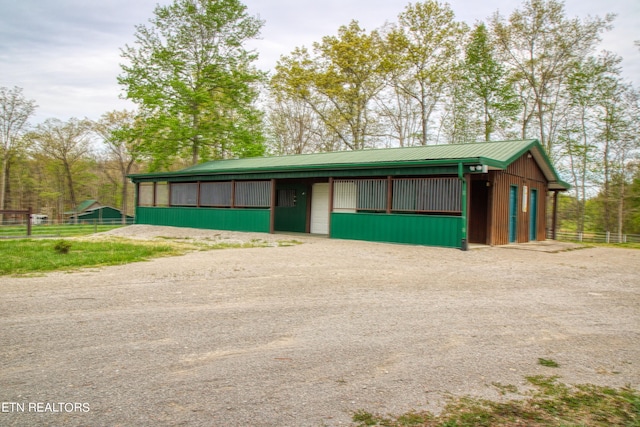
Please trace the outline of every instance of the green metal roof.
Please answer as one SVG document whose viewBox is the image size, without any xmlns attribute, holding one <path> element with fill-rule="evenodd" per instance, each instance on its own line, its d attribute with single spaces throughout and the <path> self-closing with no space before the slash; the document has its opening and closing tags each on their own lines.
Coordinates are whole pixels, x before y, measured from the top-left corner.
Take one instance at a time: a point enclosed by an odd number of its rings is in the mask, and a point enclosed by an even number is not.
<svg viewBox="0 0 640 427">
<path fill-rule="evenodd" d="M 467 164 L 473 163 L 486 165 L 493 169 L 505 169 L 514 161 L 528 151 L 532 153 L 550 183 L 550 189 L 568 189 L 569 185 L 561 181 L 538 140 L 525 140 L 422 146 L 399 148 L 359 150 L 297 155 L 220 160 L 212 161 L 192 166 L 178 171 L 130 175 L 134 181 L 144 178 L 167 178 L 192 175 L 202 176 L 235 173 L 275 172 L 320 169 L 376 168 L 391 166 L 411 166 L 448 165 L 460 163 Z"/>
<path fill-rule="evenodd" d="M 75 209 L 70 211 L 64 212 L 64 214 L 74 214 L 78 212 L 82 212 L 86 210 L 94 204 L 99 202 L 97 200 L 89 199 L 79 203 Z"/>
</svg>

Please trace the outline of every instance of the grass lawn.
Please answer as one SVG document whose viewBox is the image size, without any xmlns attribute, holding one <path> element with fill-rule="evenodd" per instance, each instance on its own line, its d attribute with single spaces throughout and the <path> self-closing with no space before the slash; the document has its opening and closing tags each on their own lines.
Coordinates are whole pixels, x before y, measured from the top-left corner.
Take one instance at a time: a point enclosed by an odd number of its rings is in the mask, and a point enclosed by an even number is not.
<svg viewBox="0 0 640 427">
<path fill-rule="evenodd" d="M 640 426 L 640 394 L 637 390 L 629 388 L 616 389 L 591 385 L 570 386 L 557 382 L 557 377 L 534 376 L 525 378 L 534 389 L 516 399 L 497 402 L 466 397 L 453 398 L 441 414 L 435 415 L 429 412 L 411 412 L 400 415 L 379 415 L 360 410 L 354 414 L 353 421 L 358 427 L 371 426 L 399 427 L 404 426 L 427 427 L 549 427 L 553 426 L 582 427 L 605 427 L 616 426 L 635 427 Z M 519 392 L 514 386 L 506 386 L 494 384 L 502 394 Z"/>
<path fill-rule="evenodd" d="M 70 245 L 68 253 L 61 253 L 54 247 L 62 241 L 58 239 L 20 239 L 0 241 L 0 275 L 15 275 L 46 272 L 57 270 L 69 270 L 86 267 L 96 267 L 123 264 L 146 260 L 153 257 L 183 254 L 185 250 L 169 243 L 165 244 L 149 243 L 136 243 L 114 240 L 88 241 L 76 240 L 63 240 Z"/>
<path fill-rule="evenodd" d="M 32 236 L 50 236 L 65 237 L 85 235 L 99 232 L 103 232 L 124 226 L 120 224 L 107 225 L 87 224 L 63 224 L 59 225 L 32 225 Z M 0 237 L 26 237 L 27 231 L 26 225 L 8 226 L 4 225 L 0 227 Z"/>
</svg>

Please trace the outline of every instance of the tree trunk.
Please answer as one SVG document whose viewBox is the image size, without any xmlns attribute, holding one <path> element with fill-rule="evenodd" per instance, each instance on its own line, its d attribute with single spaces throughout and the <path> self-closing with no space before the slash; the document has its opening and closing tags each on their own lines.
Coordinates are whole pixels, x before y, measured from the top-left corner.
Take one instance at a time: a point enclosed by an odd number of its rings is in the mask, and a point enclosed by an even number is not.
<svg viewBox="0 0 640 427">
<path fill-rule="evenodd" d="M 71 172 L 70 166 L 66 161 L 64 162 L 65 172 L 69 189 L 70 199 L 72 208 L 75 213 L 75 218 L 74 223 L 78 224 L 78 218 L 79 212 L 77 212 L 77 205 L 75 193 L 73 184 L 73 180 Z"/>
<path fill-rule="evenodd" d="M 6 187 L 7 178 L 8 156 L 6 152 L 3 158 L 1 168 L 2 168 L 0 180 L 0 211 L 5 209 Z M 0 212 L 0 224 L 4 223 L 4 214 Z"/>
</svg>

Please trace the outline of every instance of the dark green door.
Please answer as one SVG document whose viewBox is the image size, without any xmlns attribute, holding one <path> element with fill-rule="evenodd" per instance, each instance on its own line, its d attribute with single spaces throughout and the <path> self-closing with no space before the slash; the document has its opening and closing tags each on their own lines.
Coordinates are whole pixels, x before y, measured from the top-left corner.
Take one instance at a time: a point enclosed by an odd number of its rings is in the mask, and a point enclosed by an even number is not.
<svg viewBox="0 0 640 427">
<path fill-rule="evenodd" d="M 517 186 L 511 186 L 509 196 L 509 242 L 512 243 L 516 242 L 517 238 L 517 196 L 518 190 Z"/>
<path fill-rule="evenodd" d="M 278 183 L 276 187 L 275 229 L 277 231 L 306 232 L 307 206 L 308 186 L 300 183 Z"/>
<path fill-rule="evenodd" d="M 533 241 L 537 240 L 537 190 L 532 189 L 530 199 L 530 218 L 529 237 L 529 241 Z"/>
</svg>

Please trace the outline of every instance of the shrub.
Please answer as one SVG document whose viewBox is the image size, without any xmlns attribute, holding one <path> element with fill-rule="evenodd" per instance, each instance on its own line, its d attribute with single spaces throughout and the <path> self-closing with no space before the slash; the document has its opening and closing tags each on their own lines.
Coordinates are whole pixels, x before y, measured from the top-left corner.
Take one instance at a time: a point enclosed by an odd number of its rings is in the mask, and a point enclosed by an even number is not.
<svg viewBox="0 0 640 427">
<path fill-rule="evenodd" d="M 65 254 L 69 253 L 71 247 L 71 243 L 65 240 L 60 240 L 54 245 L 54 249 L 57 253 L 61 254 Z"/>
</svg>

